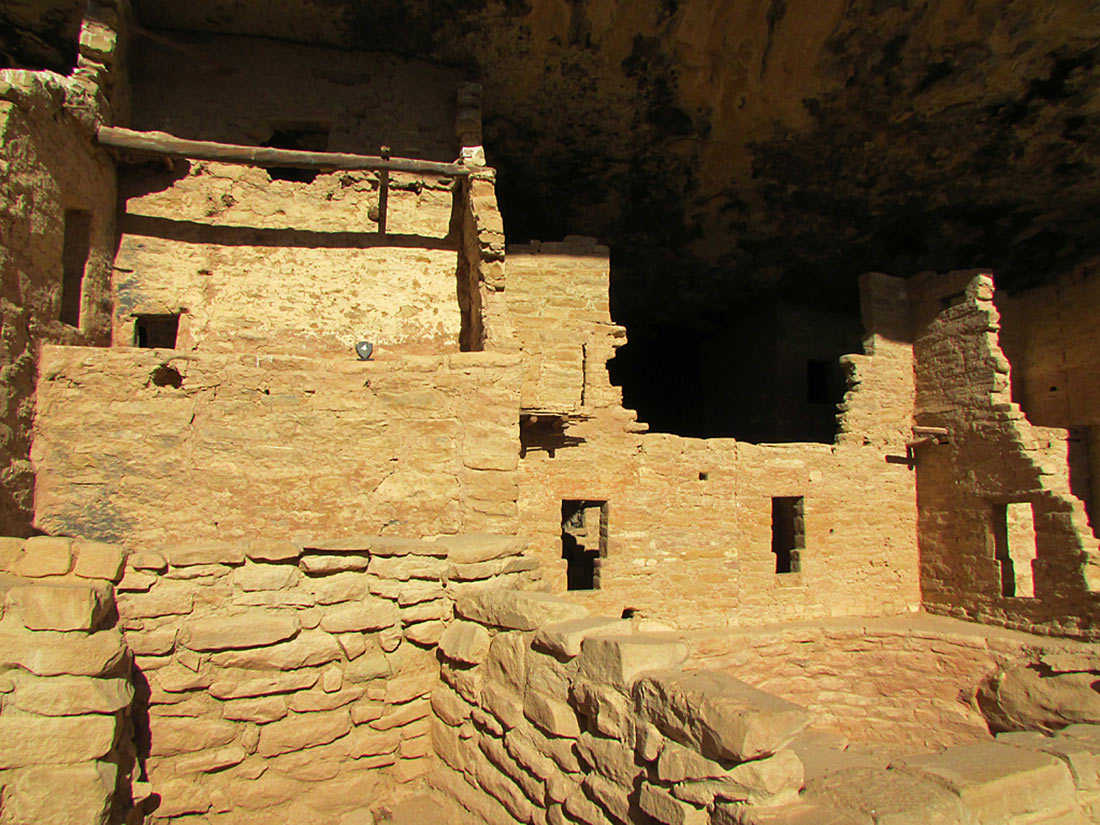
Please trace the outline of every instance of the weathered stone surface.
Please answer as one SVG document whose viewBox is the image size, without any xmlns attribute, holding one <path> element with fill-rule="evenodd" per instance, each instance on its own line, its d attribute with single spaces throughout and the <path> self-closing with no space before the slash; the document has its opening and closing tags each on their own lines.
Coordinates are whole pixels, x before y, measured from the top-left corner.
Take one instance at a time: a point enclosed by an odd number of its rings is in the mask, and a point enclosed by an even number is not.
<svg viewBox="0 0 1100 825">
<path fill-rule="evenodd" d="M 342 707 L 358 700 L 365 694 L 365 688 L 357 686 L 345 686 L 339 688 L 335 691 L 329 692 L 304 691 L 295 693 L 288 698 L 287 703 L 291 710 L 299 713 L 332 710 Z"/>
<path fill-rule="evenodd" d="M 404 637 L 415 644 L 427 647 L 436 645 L 447 627 L 443 621 L 425 621 L 409 625 L 404 628 Z"/>
<path fill-rule="evenodd" d="M 222 703 L 222 715 L 226 720 L 245 721 L 262 724 L 279 720 L 287 716 L 288 710 L 287 700 L 280 696 L 264 696 L 260 697 L 234 700 Z"/>
<path fill-rule="evenodd" d="M 369 557 L 354 555 L 319 555 L 309 554 L 302 556 L 299 563 L 302 570 L 311 575 L 321 575 L 349 571 L 366 571 L 370 561 Z"/>
<path fill-rule="evenodd" d="M 467 534 L 456 536 L 449 536 L 437 539 L 437 543 L 446 547 L 448 560 L 456 564 L 468 564 L 482 562 L 508 556 L 521 555 L 527 548 L 526 540 L 510 536 Z"/>
<path fill-rule="evenodd" d="M 533 645 L 561 657 L 573 658 L 580 654 L 582 642 L 589 637 L 605 635 L 619 635 L 628 634 L 631 628 L 630 621 L 604 617 L 587 617 L 541 626 L 534 638 Z"/>
<path fill-rule="evenodd" d="M 177 632 L 175 625 L 154 630 L 144 631 L 127 631 L 125 635 L 126 643 L 135 655 L 144 656 L 160 656 L 168 654 L 174 649 Z"/>
<path fill-rule="evenodd" d="M 210 695 L 222 700 L 286 693 L 310 688 L 319 681 L 320 675 L 317 670 L 297 670 L 273 675 L 262 674 L 257 671 L 243 671 L 234 678 L 222 678 L 212 682 L 208 688 Z"/>
<path fill-rule="evenodd" d="M 402 583 L 396 588 L 396 601 L 403 608 L 431 601 L 442 600 L 445 595 L 445 590 L 441 581 L 434 581 L 413 579 Z"/>
<path fill-rule="evenodd" d="M 431 706 L 437 717 L 449 726 L 456 726 L 460 725 L 469 718 L 472 706 L 464 700 L 451 688 L 445 684 L 439 684 L 434 689 L 431 696 Z"/>
<path fill-rule="evenodd" d="M 199 565 L 236 565 L 244 562 L 244 551 L 240 544 L 215 541 L 181 545 L 165 548 L 163 552 L 170 566 L 175 567 L 181 567 Z"/>
<path fill-rule="evenodd" d="M 298 575 L 297 567 L 285 564 L 259 564 L 249 563 L 235 570 L 233 574 L 234 583 L 243 590 L 247 592 L 285 589 L 293 585 Z"/>
<path fill-rule="evenodd" d="M 266 757 L 330 743 L 347 734 L 351 729 L 351 720 L 347 710 L 324 713 L 313 713 L 298 715 L 264 726 L 261 730 L 257 753 Z"/>
<path fill-rule="evenodd" d="M 380 537 L 367 537 L 367 545 L 372 555 L 384 557 L 413 555 L 442 557 L 446 555 L 446 549 L 438 543 L 400 537 L 380 536 Z"/>
<path fill-rule="evenodd" d="M 618 740 L 595 736 L 584 731 L 578 736 L 576 748 L 581 761 L 591 771 L 595 771 L 624 788 L 632 786 L 634 779 L 643 769 L 635 764 L 634 750 L 629 744 Z"/>
<path fill-rule="evenodd" d="M 254 614 L 250 613 L 236 616 L 192 620 L 182 627 L 178 637 L 180 642 L 192 650 L 211 651 L 248 648 L 269 645 L 292 638 L 298 631 L 301 623 L 292 615 Z"/>
<path fill-rule="evenodd" d="M 784 749 L 772 756 L 739 764 L 713 778 L 683 780 L 673 783 L 672 792 L 677 798 L 699 805 L 709 805 L 715 798 L 742 802 L 752 805 L 773 805 L 792 800 L 796 797 L 803 783 L 804 773 L 800 758 L 792 750 Z M 671 743 L 666 743 L 667 750 Z"/>
<path fill-rule="evenodd" d="M 612 685 L 624 689 L 629 688 L 641 673 L 673 667 L 684 661 L 688 654 L 688 647 L 680 642 L 662 640 L 642 635 L 592 637 L 582 641 L 582 651 L 579 660 L 580 675 L 592 682 Z"/>
<path fill-rule="evenodd" d="M 134 690 L 128 679 L 119 678 L 109 679 L 69 676 L 45 677 L 24 676 L 17 681 L 12 700 L 13 705 L 22 710 L 46 716 L 73 716 L 83 714 L 112 714 L 129 706 L 133 698 Z"/>
<path fill-rule="evenodd" d="M 709 825 L 710 819 L 707 810 L 678 800 L 666 789 L 643 782 L 639 793 L 638 802 L 640 808 L 658 822 L 668 825 Z"/>
<path fill-rule="evenodd" d="M 398 614 L 392 602 L 379 598 L 364 597 L 352 604 L 337 608 L 326 610 L 321 619 L 321 628 L 330 633 L 342 633 L 378 630 L 396 625 L 398 618 Z"/>
<path fill-rule="evenodd" d="M 91 761 L 104 756 L 113 748 L 118 720 L 114 715 L 97 715 L 85 716 L 45 717 L 7 715 L 0 717 L 0 769 L 46 764 L 72 764 Z"/>
<path fill-rule="evenodd" d="M 983 685 L 978 697 L 979 706 L 994 730 L 1036 730 L 1053 731 L 1074 723 L 1094 724 L 1100 722 L 1100 695 L 1093 686 L 1100 676 L 1093 672 L 1043 673 L 1037 667 L 1029 666 L 1017 666 L 995 677 Z"/>
<path fill-rule="evenodd" d="M 72 565 L 72 539 L 47 536 L 34 536 L 25 540 L 21 554 L 12 567 L 12 571 L 17 575 L 34 578 L 61 575 L 68 573 Z"/>
<path fill-rule="evenodd" d="M 631 722 L 631 710 L 625 697 L 616 690 L 581 679 L 576 679 L 570 687 L 570 698 L 573 705 L 580 713 L 588 719 L 590 728 L 605 736 L 616 738 L 628 738 Z"/>
<path fill-rule="evenodd" d="M 349 756 L 356 759 L 368 756 L 395 753 L 402 738 L 398 730 L 382 731 L 382 732 L 363 727 L 359 727 L 354 730 L 349 738 Z"/>
<path fill-rule="evenodd" d="M 109 596 L 95 587 L 77 584 L 65 585 L 37 584 L 13 587 L 8 592 L 8 602 L 19 612 L 24 626 L 32 630 L 87 631 L 94 629 L 110 606 Z"/>
<path fill-rule="evenodd" d="M 296 559 L 301 555 L 302 551 L 300 547 L 292 542 L 284 540 L 267 538 L 254 538 L 249 541 L 245 550 L 245 555 L 250 559 L 256 561 L 276 562 Z"/>
<path fill-rule="evenodd" d="M 412 579 L 418 579 L 437 580 L 442 578 L 446 571 L 448 565 L 443 559 L 427 556 L 395 556 L 389 557 L 379 556 L 372 559 L 368 568 L 370 573 L 381 578 L 405 581 Z"/>
<path fill-rule="evenodd" d="M 161 554 L 157 552 L 148 550 L 139 550 L 128 557 L 127 562 L 127 567 L 136 570 L 146 570 L 156 572 L 164 572 L 168 567 L 167 559 Z"/>
<path fill-rule="evenodd" d="M 546 593 L 500 590 L 490 590 L 464 594 L 456 601 L 455 609 L 459 616 L 487 625 L 520 630 L 534 630 L 542 625 L 585 617 L 588 613 L 586 608 L 561 598 Z"/>
<path fill-rule="evenodd" d="M 241 727 L 231 722 L 218 719 L 204 719 L 163 717 L 159 719 L 150 733 L 150 754 L 154 756 L 167 756 L 215 748 L 229 744 L 241 732 Z"/>
<path fill-rule="evenodd" d="M 424 672 L 411 671 L 387 680 L 385 687 L 384 699 L 389 704 L 401 704 L 417 698 L 429 696 L 439 680 L 437 675 L 434 671 Z"/>
<path fill-rule="evenodd" d="M 663 671 L 644 676 L 636 683 L 633 693 L 637 709 L 666 735 L 699 748 L 706 757 L 742 762 L 776 753 L 791 741 L 809 723 L 809 716 L 801 707 L 755 689 L 722 673 Z M 583 657 L 591 644 L 604 641 L 597 639 L 585 641 Z"/>
<path fill-rule="evenodd" d="M 319 666 L 341 658 L 341 648 L 333 636 L 320 630 L 304 630 L 289 641 L 258 647 L 214 653 L 210 660 L 220 667 L 233 667 L 259 669 L 293 670 L 298 668 Z"/>
<path fill-rule="evenodd" d="M 25 540 L 20 538 L 8 537 L 0 537 L 0 572 L 9 573 L 13 572 L 14 567 L 19 558 L 21 557 Z"/>
<path fill-rule="evenodd" d="M 954 823 L 973 821 L 958 797 L 934 780 L 903 771 L 885 771 L 875 768 L 847 768 L 821 779 L 808 782 L 804 796 L 806 800 L 839 811 L 848 811 L 854 817 L 862 814 L 864 822 L 879 821 L 905 823 Z"/>
<path fill-rule="evenodd" d="M 89 762 L 77 765 L 37 767 L 18 772 L 4 794 L 4 809 L 14 822 L 42 825 L 97 825 L 107 820 L 115 790 L 118 766 L 105 762 Z"/>
<path fill-rule="evenodd" d="M 524 706 L 519 696 L 493 682 L 486 682 L 482 688 L 480 699 L 480 706 L 494 716 L 501 724 L 505 730 L 510 730 L 520 723 L 524 717 Z"/>
<path fill-rule="evenodd" d="M 385 714 L 369 722 L 370 727 L 379 730 L 386 730 L 407 725 L 417 720 L 427 717 L 431 710 L 430 699 L 418 699 L 399 706 L 396 710 L 389 714 Z"/>
<path fill-rule="evenodd" d="M 129 619 L 157 618 L 163 616 L 188 614 L 192 612 L 195 598 L 194 587 L 184 582 L 163 581 L 156 584 L 149 592 L 120 594 L 117 599 L 119 613 Z"/>
<path fill-rule="evenodd" d="M 360 683 L 390 677 L 391 669 L 389 662 L 385 656 L 379 653 L 375 653 L 361 656 L 350 662 L 345 666 L 344 675 L 348 681 Z"/>
<path fill-rule="evenodd" d="M 483 626 L 474 622 L 454 621 L 444 632 L 439 640 L 439 649 L 443 655 L 452 660 L 476 665 L 484 662 L 488 655 L 491 638 Z"/>
<path fill-rule="evenodd" d="M 0 626 L 0 665 L 11 667 L 22 667 L 39 676 L 97 676 L 113 672 L 126 660 L 127 652 L 121 633 L 116 630 L 102 630 L 91 634 L 31 631 L 6 620 Z"/>
<path fill-rule="evenodd" d="M 997 743 L 980 743 L 972 745 L 949 748 L 942 752 L 905 758 L 893 764 L 891 768 L 908 772 L 942 785 L 958 797 L 974 818 L 981 822 L 1004 822 L 1038 813 L 1066 813 L 1077 805 L 1074 786 L 1068 767 L 1060 760 L 1049 754 L 1021 749 Z"/>
<path fill-rule="evenodd" d="M 228 746 L 171 757 L 161 761 L 162 772 L 177 775 L 181 775 L 210 772 L 223 769 L 241 763 L 248 755 L 244 748 L 238 745 L 228 745 Z"/>
<path fill-rule="evenodd" d="M 580 728 L 575 711 L 564 702 L 536 691 L 528 691 L 524 700 L 524 715 L 542 730 L 553 736 L 575 738 L 580 735 Z"/>
<path fill-rule="evenodd" d="M 117 545 L 98 542 L 81 542 L 74 542 L 73 549 L 77 556 L 74 572 L 79 577 L 117 582 L 121 578 L 125 564 L 126 556 L 124 549 Z"/>
</svg>

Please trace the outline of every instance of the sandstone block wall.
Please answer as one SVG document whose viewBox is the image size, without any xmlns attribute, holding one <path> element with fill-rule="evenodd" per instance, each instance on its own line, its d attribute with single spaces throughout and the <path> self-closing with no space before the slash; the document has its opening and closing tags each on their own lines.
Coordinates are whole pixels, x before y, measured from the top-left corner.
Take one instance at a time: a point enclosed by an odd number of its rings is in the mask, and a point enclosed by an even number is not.
<svg viewBox="0 0 1100 825">
<path fill-rule="evenodd" d="M 116 202 L 114 164 L 105 153 L 94 150 L 91 141 L 96 102 L 84 84 L 45 72 L 2 70 L 0 78 L 0 334 L 0 458 L 0 534 L 28 535 L 33 511 L 33 472 L 29 458 L 38 348 L 43 341 L 101 345 L 110 340 L 110 268 L 114 250 Z M 88 213 L 88 256 L 83 268 L 83 289 L 79 302 L 79 325 L 61 322 L 63 276 L 67 214 L 73 224 L 72 209 Z M 79 251 L 81 238 L 77 232 L 71 243 Z"/>
<path fill-rule="evenodd" d="M 1011 368 L 998 343 L 999 322 L 991 277 L 982 273 L 962 272 L 921 278 L 913 283 L 918 424 L 950 429 L 950 444 L 921 446 L 917 455 L 922 592 L 926 607 L 939 613 L 1066 635 L 1096 639 L 1095 619 L 1098 603 L 1098 542 L 1088 523 L 1084 502 L 1074 494 L 1070 484 L 1067 430 L 1034 426 L 1011 398 Z M 1030 504 L 1030 529 L 1009 536 L 1006 507 Z"/>
<path fill-rule="evenodd" d="M 414 356 L 361 363 L 352 354 L 340 359 L 314 359 L 245 353 L 177 355 L 155 350 L 50 347 L 43 354 L 34 454 L 38 475 L 37 523 L 42 530 L 121 542 L 135 548 L 173 541 L 336 531 L 420 535 L 484 531 L 516 533 L 518 358 L 490 353 Z M 167 369 L 177 371 L 179 387 L 164 383 Z"/>
<path fill-rule="evenodd" d="M 118 546 L 41 536 L 28 539 L 0 538 L 0 800 L 0 824 L 21 825 L 28 823 L 90 825 L 118 821 L 128 802 L 133 759 L 131 705 L 134 694 L 129 650 L 113 620 L 115 605 L 112 583 L 122 575 L 125 554 Z"/>
<path fill-rule="evenodd" d="M 828 732 L 833 720 L 714 669 L 716 644 L 738 652 L 760 646 L 742 634 L 688 635 L 631 633 L 629 621 L 591 616 L 574 603 L 543 594 L 489 590 L 458 597 L 454 621 L 440 637 L 441 681 L 431 696 L 433 745 L 440 762 L 428 780 L 491 825 L 558 823 L 661 823 L 665 825 L 788 825 L 804 823 L 1083 821 L 1096 812 L 1100 742 L 1097 725 L 1055 723 L 1052 736 L 1038 719 L 1023 720 L 994 741 L 989 734 L 942 749 L 944 743 L 891 741 L 882 751 Z M 991 651 L 1020 653 L 1029 638 L 1005 633 L 985 647 L 978 633 L 910 632 L 899 623 L 895 653 L 921 645 L 944 673 L 942 682 L 961 676 Z M 803 658 L 827 660 L 855 639 L 841 634 L 827 639 L 784 639 L 807 648 Z M 929 695 L 885 698 L 882 710 L 888 718 L 904 702 L 923 705 Z M 886 644 L 881 649 L 883 669 L 911 667 L 914 657 L 892 658 Z M 877 645 L 891 632 L 886 621 L 865 636 L 865 645 Z M 1050 663 L 1068 655 L 1094 657 L 1080 644 L 1074 653 L 1047 651 Z M 768 665 L 765 652 L 743 668 L 746 673 Z M 905 675 L 919 681 L 926 671 L 919 666 Z M 826 684 L 815 699 L 831 692 Z"/>
<path fill-rule="evenodd" d="M 139 766 L 146 781 L 144 809 L 160 822 L 191 822 L 197 814 L 212 823 L 341 821 L 339 817 L 373 807 L 390 787 L 421 777 L 432 765 L 429 697 L 439 678 L 434 649 L 460 595 L 485 588 L 530 587 L 539 577 L 533 563 L 519 556 L 524 543 L 507 537 L 463 536 L 434 542 L 374 537 L 299 542 L 262 538 L 240 543 L 171 544 L 131 554 L 118 589 L 119 624 L 134 657 Z"/>
<path fill-rule="evenodd" d="M 726 625 L 813 616 L 892 614 L 914 610 L 919 603 L 916 543 L 915 480 L 905 461 L 905 442 L 911 437 L 913 389 L 908 296 L 902 280 L 880 275 L 864 277 L 865 354 L 847 356 L 851 377 L 836 444 L 750 444 L 729 439 L 695 439 L 644 433 L 633 412 L 621 408 L 621 390 L 609 383 L 606 362 L 625 338 L 606 312 L 606 261 L 594 245 L 585 250 L 577 239 L 566 245 L 567 257 L 554 244 L 511 252 L 506 294 L 514 295 L 517 338 L 576 359 L 578 341 L 585 344 L 583 373 L 572 360 L 553 361 L 554 379 L 559 406 L 585 398 L 557 449 L 527 448 L 519 464 L 520 521 L 556 590 L 567 585 L 561 538 L 562 501 L 608 501 L 607 555 L 599 560 L 599 590 L 570 594 L 595 610 L 618 615 L 624 608 L 681 626 Z M 772 497 L 803 497 L 805 541 L 800 573 L 777 574 L 772 544 Z M 528 394 L 548 368 L 527 343 L 524 350 L 525 387 Z"/>
</svg>

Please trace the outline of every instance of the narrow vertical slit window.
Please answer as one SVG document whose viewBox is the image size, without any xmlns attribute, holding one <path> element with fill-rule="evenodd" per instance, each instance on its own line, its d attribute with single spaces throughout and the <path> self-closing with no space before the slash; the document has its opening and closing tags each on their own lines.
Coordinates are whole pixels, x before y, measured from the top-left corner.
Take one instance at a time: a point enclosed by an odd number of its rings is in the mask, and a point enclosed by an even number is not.
<svg viewBox="0 0 1100 825">
<path fill-rule="evenodd" d="M 176 349 L 180 314 L 176 314 L 138 315 L 135 320 L 135 327 L 134 344 L 139 348 Z"/>
<path fill-rule="evenodd" d="M 772 551 L 775 556 L 775 573 L 780 574 L 795 573 L 801 571 L 801 554 L 805 546 L 804 517 L 804 497 L 772 497 Z"/>
<path fill-rule="evenodd" d="M 81 210 L 66 210 L 64 214 L 64 231 L 62 255 L 62 281 L 59 319 L 64 323 L 76 327 L 81 326 L 81 311 L 83 296 L 83 283 L 85 269 L 90 250 L 91 228 L 92 217 L 90 212 Z"/>
<path fill-rule="evenodd" d="M 1033 508 L 1029 502 L 1011 502 L 1006 504 L 993 504 L 993 530 L 995 557 L 1000 567 L 1001 595 L 1005 597 L 1035 598 L 1033 566 L 1037 553 Z"/>
<path fill-rule="evenodd" d="M 562 557 L 567 561 L 567 590 L 593 590 L 600 588 L 601 559 L 606 557 L 608 540 L 608 503 L 604 501 L 576 500 L 564 500 L 561 507 L 562 519 Z"/>
</svg>

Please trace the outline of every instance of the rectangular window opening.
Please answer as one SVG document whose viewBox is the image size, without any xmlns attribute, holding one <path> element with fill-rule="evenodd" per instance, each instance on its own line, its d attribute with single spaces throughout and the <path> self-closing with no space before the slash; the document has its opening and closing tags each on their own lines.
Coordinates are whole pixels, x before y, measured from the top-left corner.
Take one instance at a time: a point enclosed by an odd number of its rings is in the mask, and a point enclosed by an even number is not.
<svg viewBox="0 0 1100 825">
<path fill-rule="evenodd" d="M 180 314 L 174 314 L 142 315 L 136 316 L 134 342 L 136 346 L 141 348 L 176 349 Z"/>
<path fill-rule="evenodd" d="M 61 322 L 76 327 L 81 326 L 81 311 L 83 296 L 83 284 L 85 269 L 90 250 L 92 212 L 81 210 L 66 210 L 64 214 L 61 297 L 59 318 Z"/>
<path fill-rule="evenodd" d="M 561 508 L 562 518 L 562 558 L 567 561 L 567 590 L 592 590 L 600 588 L 601 560 L 607 555 L 608 535 L 608 503 L 604 501 L 582 500 L 563 500 Z"/>
<path fill-rule="evenodd" d="M 801 554 L 805 546 L 804 519 L 804 497 L 772 497 L 772 551 L 775 555 L 775 573 L 780 574 L 795 573 L 801 571 Z"/>
<path fill-rule="evenodd" d="M 1011 502 L 993 505 L 993 530 L 995 557 L 1000 566 L 1001 586 L 1001 596 L 1006 597 L 1035 598 L 1033 563 L 1037 557 L 1037 550 L 1033 508 L 1030 502 Z"/>
</svg>

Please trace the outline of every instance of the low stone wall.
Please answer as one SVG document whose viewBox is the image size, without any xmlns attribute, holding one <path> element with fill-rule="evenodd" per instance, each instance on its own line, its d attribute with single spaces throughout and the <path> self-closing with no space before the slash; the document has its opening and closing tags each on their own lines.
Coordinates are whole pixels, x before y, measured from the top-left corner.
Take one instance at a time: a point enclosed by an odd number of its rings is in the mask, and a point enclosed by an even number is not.
<svg viewBox="0 0 1100 825">
<path fill-rule="evenodd" d="M 121 575 L 123 558 L 119 547 L 60 538 L 36 537 L 28 539 L 0 538 L 0 810 L 3 825 L 102 824 L 125 803 L 133 757 L 130 741 L 130 707 L 134 692 L 130 679 L 130 658 L 119 630 L 113 624 L 114 601 L 111 583 Z"/>
<path fill-rule="evenodd" d="M 160 822 L 187 821 L 187 815 L 202 814 L 207 822 L 275 823 L 333 821 L 367 807 L 387 790 L 425 774 L 432 762 L 428 698 L 439 678 L 434 649 L 458 595 L 478 588 L 528 586 L 539 576 L 532 561 L 517 557 L 526 544 L 508 537 L 463 536 L 432 542 L 378 537 L 297 543 L 271 540 L 174 546 L 131 554 L 119 588 L 118 611 L 126 642 L 134 652 L 134 677 L 137 684 L 138 752 L 152 795 L 144 808 Z"/>
<path fill-rule="evenodd" d="M 489 823 L 642 822 L 646 815 L 669 825 L 709 821 L 709 812 L 793 799 L 802 785 L 802 763 L 787 746 L 808 723 L 810 716 L 797 706 L 718 673 L 685 673 L 679 667 L 690 651 L 685 643 L 630 632 L 629 621 L 589 617 L 582 606 L 541 593 L 487 591 L 461 596 L 455 605 L 458 618 L 440 638 L 441 682 L 432 696 L 434 745 L 442 763 L 429 779 Z"/>
</svg>

